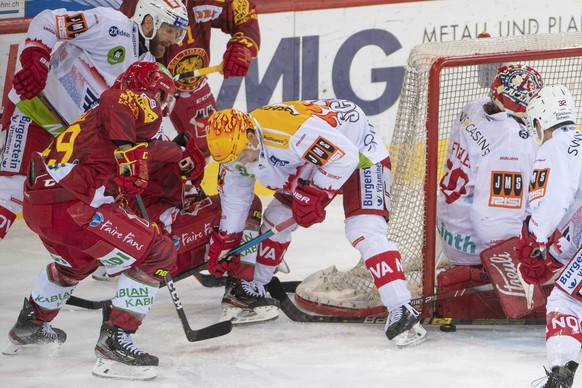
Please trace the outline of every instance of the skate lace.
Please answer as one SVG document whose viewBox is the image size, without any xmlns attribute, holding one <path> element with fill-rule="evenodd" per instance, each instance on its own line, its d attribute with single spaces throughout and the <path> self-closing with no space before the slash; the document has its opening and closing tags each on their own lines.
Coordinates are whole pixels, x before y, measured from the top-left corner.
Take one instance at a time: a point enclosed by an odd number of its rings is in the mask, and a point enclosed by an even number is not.
<svg viewBox="0 0 582 388">
<path fill-rule="evenodd" d="M 57 339 L 58 336 L 56 332 L 55 332 L 50 324 L 44 321 L 41 327 L 41 332 L 43 336 L 49 339 L 53 340 Z"/>
<path fill-rule="evenodd" d="M 138 349 L 133 343 L 130 334 L 129 334 L 124 331 L 120 329 L 119 329 L 117 334 L 118 340 L 118 342 L 123 349 L 128 352 L 135 355 L 139 355 L 144 354 L 144 352 Z"/>
<path fill-rule="evenodd" d="M 256 283 L 253 281 L 248 281 L 242 280 L 241 285 L 245 293 L 249 296 L 256 298 L 260 298 L 265 297 L 266 293 L 264 286 L 262 284 Z"/>
<path fill-rule="evenodd" d="M 391 309 L 389 313 L 389 321 L 388 326 L 390 326 L 395 323 L 399 321 L 402 317 L 403 311 L 403 306 L 399 306 L 399 307 Z"/>
</svg>

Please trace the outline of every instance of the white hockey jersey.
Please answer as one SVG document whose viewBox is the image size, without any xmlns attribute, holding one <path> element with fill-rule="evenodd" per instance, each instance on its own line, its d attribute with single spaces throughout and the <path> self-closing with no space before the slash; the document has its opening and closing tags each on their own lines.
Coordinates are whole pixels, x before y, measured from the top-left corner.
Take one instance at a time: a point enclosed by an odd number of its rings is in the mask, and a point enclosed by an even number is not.
<svg viewBox="0 0 582 388">
<path fill-rule="evenodd" d="M 535 161 L 529 196 L 529 203 L 531 210 L 531 218 L 529 224 L 530 233 L 535 234 L 538 243 L 544 245 L 548 240 L 557 227 L 563 234 L 559 246 L 550 247 L 551 254 L 563 263 L 568 262 L 577 249 L 582 246 L 582 132 L 576 130 L 574 125 L 566 125 L 554 131 L 552 138 L 544 143 L 540 148 Z"/>
<path fill-rule="evenodd" d="M 270 105 L 255 110 L 250 113 L 255 122 L 260 143 L 260 153 L 258 161 L 245 165 L 235 162 L 221 166 L 219 189 L 223 211 L 220 228 L 229 232 L 237 232 L 242 230 L 253 195 L 254 185 L 256 180 L 270 189 L 287 193 L 293 192 L 299 179 L 312 181 L 315 186 L 335 193 L 339 190 L 356 168 L 372 166 L 388 157 L 387 149 L 362 110 L 352 102 L 341 100 L 327 100 L 323 101 L 296 101 Z"/>
<path fill-rule="evenodd" d="M 440 182 L 437 200 L 437 228 L 444 254 L 451 263 L 457 265 L 481 265 L 479 254 L 485 248 L 505 239 L 519 234 L 522 221 L 525 217 L 529 181 L 538 145 L 525 126 L 521 125 L 505 112 L 489 115 L 484 111 L 483 106 L 490 100 L 486 97 L 469 103 L 464 106 L 452 125 L 445 166 L 445 173 Z"/>
<path fill-rule="evenodd" d="M 34 45 L 29 39 L 39 41 L 51 49 L 62 42 L 52 53 L 47 83 L 44 93 L 57 112 L 69 123 L 73 122 L 77 117 L 95 104 L 102 92 L 113 84 L 118 75 L 124 72 L 130 65 L 138 60 L 155 61 L 154 57 L 148 52 L 140 58 L 139 51 L 139 34 L 137 24 L 119 11 L 106 7 L 99 7 L 85 11 L 69 11 L 65 9 L 45 10 L 32 19 L 27 35 L 27 45 Z M 42 116 L 35 118 L 35 112 L 42 112 L 42 107 L 34 106 L 40 104 L 37 99 L 21 101 L 15 91 L 11 90 L 10 99 L 24 112 L 40 124 L 44 124 Z M 55 136 L 63 130 L 55 126 L 44 128 Z"/>
</svg>

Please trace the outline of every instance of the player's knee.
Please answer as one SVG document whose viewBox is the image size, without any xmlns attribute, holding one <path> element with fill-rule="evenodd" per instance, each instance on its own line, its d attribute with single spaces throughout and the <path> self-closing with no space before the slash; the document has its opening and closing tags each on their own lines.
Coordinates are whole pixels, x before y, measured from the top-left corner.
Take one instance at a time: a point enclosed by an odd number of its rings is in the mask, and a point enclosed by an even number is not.
<svg viewBox="0 0 582 388">
<path fill-rule="evenodd" d="M 177 257 L 177 252 L 171 240 L 166 236 L 158 236 L 152 246 L 147 256 L 137 267 L 147 278 L 139 279 L 148 282 L 156 282 L 162 280 L 165 276 L 173 268 L 176 263 Z"/>
<path fill-rule="evenodd" d="M 374 256 L 382 252 L 390 250 L 397 250 L 396 245 L 388 241 L 387 236 L 387 227 L 386 222 L 383 217 L 376 215 L 360 215 L 347 218 L 345 222 L 345 233 L 348 240 L 360 253 L 364 258 Z"/>
</svg>

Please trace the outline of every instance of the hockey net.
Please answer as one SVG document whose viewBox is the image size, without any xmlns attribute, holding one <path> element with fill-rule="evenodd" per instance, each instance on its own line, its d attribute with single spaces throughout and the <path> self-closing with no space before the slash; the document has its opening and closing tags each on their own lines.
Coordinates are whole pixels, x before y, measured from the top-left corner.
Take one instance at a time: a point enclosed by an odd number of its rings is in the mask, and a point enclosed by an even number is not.
<svg viewBox="0 0 582 388">
<path fill-rule="evenodd" d="M 409 54 L 390 148 L 393 174 L 392 203 L 388 238 L 396 243 L 400 250 L 409 286 L 414 298 L 432 295 L 436 292 L 437 263 L 440 253 L 437 245 L 436 200 L 438 181 L 442 175 L 451 124 L 463 105 L 472 100 L 488 95 L 490 82 L 498 65 L 512 63 L 522 63 L 535 68 L 541 75 L 545 84 L 563 84 L 569 88 L 579 108 L 582 104 L 582 85 L 580 78 L 582 67 L 582 34 L 544 34 L 419 44 Z M 346 272 L 330 270 L 321 272 L 316 284 L 310 284 L 317 292 L 298 287 L 301 298 L 319 303 L 327 302 L 333 305 L 349 306 L 349 299 L 358 294 L 361 301 L 366 299 L 365 293 L 376 293 L 375 289 L 358 283 L 357 277 L 365 267 L 362 261 L 353 269 Z M 360 282 L 371 281 L 360 276 Z M 375 304 L 376 298 L 368 298 Z"/>
</svg>

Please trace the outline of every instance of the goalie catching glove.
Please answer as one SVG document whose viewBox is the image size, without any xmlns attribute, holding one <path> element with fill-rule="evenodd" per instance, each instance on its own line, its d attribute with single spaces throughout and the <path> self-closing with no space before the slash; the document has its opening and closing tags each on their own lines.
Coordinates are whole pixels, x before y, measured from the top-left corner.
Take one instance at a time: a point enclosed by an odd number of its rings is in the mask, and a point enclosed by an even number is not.
<svg viewBox="0 0 582 388">
<path fill-rule="evenodd" d="M 236 269 L 240 264 L 240 254 L 233 255 L 228 257 L 223 260 L 220 260 L 223 252 L 237 247 L 240 245 L 243 234 L 243 232 L 229 233 L 222 231 L 214 230 L 211 235 L 209 244 L 208 259 L 208 271 L 216 277 L 218 278 L 223 276 L 227 272 Z"/>
<path fill-rule="evenodd" d="M 121 194 L 131 196 L 139 195 L 144 191 L 147 186 L 149 177 L 147 161 L 147 143 L 139 143 L 133 147 L 126 150 L 122 150 L 118 149 L 114 151 L 115 158 L 119 167 L 119 176 L 114 179 L 119 187 Z"/>
<path fill-rule="evenodd" d="M 326 216 L 325 206 L 327 206 L 331 200 L 328 192 L 313 185 L 309 182 L 301 180 L 293 193 L 292 208 L 292 214 L 293 218 L 297 224 L 305 228 L 312 226 L 314 224 L 323 222 Z"/>
<path fill-rule="evenodd" d="M 529 284 L 543 284 L 552 278 L 556 270 L 563 266 L 556 261 L 549 255 L 545 255 L 545 244 L 538 243 L 535 234 L 529 232 L 528 226 L 530 218 L 529 215 L 524 221 L 522 225 L 522 229 L 518 240 L 515 247 L 520 263 L 519 270 L 525 282 Z"/>
</svg>

